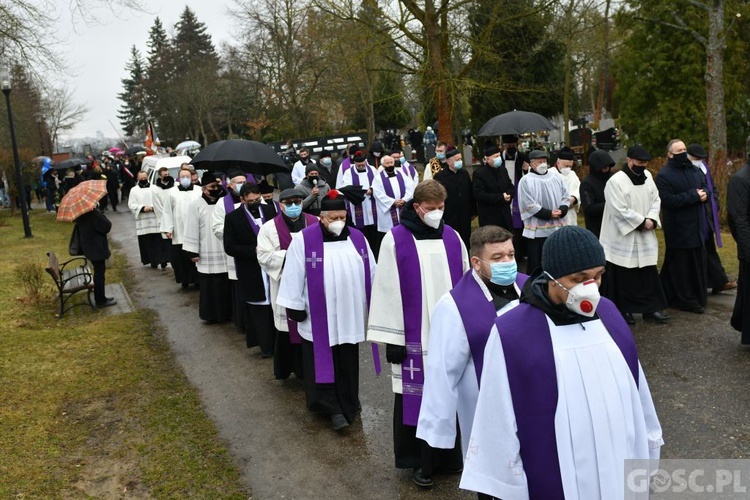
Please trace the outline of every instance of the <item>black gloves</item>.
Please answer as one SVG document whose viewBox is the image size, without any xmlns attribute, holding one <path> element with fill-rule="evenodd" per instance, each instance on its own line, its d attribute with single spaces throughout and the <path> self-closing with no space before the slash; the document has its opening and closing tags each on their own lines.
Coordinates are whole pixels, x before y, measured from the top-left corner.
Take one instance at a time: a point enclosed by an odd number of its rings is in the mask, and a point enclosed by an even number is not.
<svg viewBox="0 0 750 500">
<path fill-rule="evenodd" d="M 386 344 L 386 359 L 388 363 L 395 364 L 401 364 L 407 355 L 406 346 L 401 346 L 389 344 Z"/>
<path fill-rule="evenodd" d="M 299 310 L 291 309 L 287 308 L 287 314 L 288 318 L 294 321 L 299 322 L 304 322 L 307 318 L 307 314 L 305 310 Z"/>
</svg>

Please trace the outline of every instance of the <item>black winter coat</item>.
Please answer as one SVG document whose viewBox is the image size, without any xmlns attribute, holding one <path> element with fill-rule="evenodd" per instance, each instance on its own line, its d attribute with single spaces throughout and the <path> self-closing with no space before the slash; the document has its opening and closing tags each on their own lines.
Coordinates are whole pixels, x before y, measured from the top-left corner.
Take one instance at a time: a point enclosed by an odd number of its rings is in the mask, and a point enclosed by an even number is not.
<svg viewBox="0 0 750 500">
<path fill-rule="evenodd" d="M 103 261 L 110 257 L 111 254 L 109 249 L 107 235 L 111 228 L 111 223 L 108 218 L 96 209 L 92 211 L 82 215 L 75 220 L 78 225 L 81 244 L 84 256 L 91 261 Z"/>
<path fill-rule="evenodd" d="M 679 164 L 671 158 L 658 174 L 655 180 L 661 200 L 662 222 L 666 246 L 678 249 L 694 249 L 705 245 L 706 219 L 703 205 L 696 189 L 706 189 L 702 173 L 689 162 Z"/>
<path fill-rule="evenodd" d="M 750 160 L 742 168 L 732 175 L 729 181 L 727 191 L 727 202 L 728 221 L 731 233 L 737 244 L 738 258 L 746 262 L 750 262 Z"/>
<path fill-rule="evenodd" d="M 447 198 L 445 202 L 445 206 L 444 217 L 445 223 L 457 231 L 468 249 L 470 244 L 471 224 L 472 218 L 477 214 L 477 210 L 472 187 L 472 181 L 470 175 L 463 169 L 454 172 L 448 168 L 444 168 L 433 178 L 444 186 L 447 192 Z"/>
<path fill-rule="evenodd" d="M 582 180 L 580 188 L 581 206 L 584 216 L 586 228 L 598 237 L 600 236 L 605 200 L 604 192 L 607 180 L 612 176 L 599 173 L 591 173 Z"/>
<path fill-rule="evenodd" d="M 505 201 L 504 194 L 514 195 L 514 187 L 504 166 L 497 168 L 487 165 L 483 165 L 474 172 L 473 179 L 473 187 L 474 197 L 476 201 L 479 220 L 479 226 L 494 225 L 502 227 L 510 231 L 513 230 L 510 206 L 512 201 Z"/>
<path fill-rule="evenodd" d="M 257 259 L 257 238 L 247 217 L 244 207 L 240 206 L 225 217 L 223 240 L 225 252 L 230 256 L 235 258 L 237 278 L 242 285 L 243 301 L 259 302 L 265 300 L 265 287 L 260 266 Z M 265 220 L 268 221 L 276 215 L 274 204 L 262 204 L 259 209 L 264 211 Z"/>
</svg>

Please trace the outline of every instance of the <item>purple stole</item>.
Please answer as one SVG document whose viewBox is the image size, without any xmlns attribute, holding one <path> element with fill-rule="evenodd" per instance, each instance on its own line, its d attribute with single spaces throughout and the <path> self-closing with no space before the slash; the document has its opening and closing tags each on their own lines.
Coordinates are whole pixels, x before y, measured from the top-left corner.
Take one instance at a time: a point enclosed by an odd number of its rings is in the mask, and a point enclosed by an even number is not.
<svg viewBox="0 0 750 500">
<path fill-rule="evenodd" d="M 407 354 L 402 363 L 403 425 L 417 426 L 421 403 L 424 380 L 421 333 L 422 325 L 422 280 L 419 256 L 415 239 L 410 231 L 401 224 L 391 230 L 394 240 L 404 321 L 405 346 Z M 460 279 L 463 271 L 461 241 L 456 232 L 448 226 L 444 224 L 442 238 L 445 248 L 452 285 L 456 285 Z"/>
<path fill-rule="evenodd" d="M 401 168 L 403 168 L 413 180 L 417 180 L 418 182 L 418 176 L 417 172 L 415 168 L 411 163 L 407 162 L 403 164 L 401 164 Z"/>
<path fill-rule="evenodd" d="M 384 188 L 385 193 L 391 198 L 396 200 L 404 197 L 406 190 L 404 180 L 401 172 L 396 171 L 396 175 L 400 191 L 400 195 L 396 197 L 389 177 L 384 170 L 380 175 Z M 390 209 L 391 219 L 394 227 L 400 225 L 400 216 L 401 210 L 393 206 Z"/>
<path fill-rule="evenodd" d="M 233 197 L 229 189 L 226 189 L 226 193 L 223 200 L 225 208 L 225 216 L 234 211 L 235 209 Z"/>
<path fill-rule="evenodd" d="M 460 314 L 469 344 L 477 379 L 478 386 L 481 381 L 481 375 L 483 367 L 484 351 L 491 330 L 497 318 L 497 314 L 493 302 L 486 299 L 471 270 L 466 273 L 455 287 L 450 292 Z M 522 289 L 528 278 L 526 274 L 518 273 L 515 282 L 519 289 Z"/>
<path fill-rule="evenodd" d="M 546 315 L 542 310 L 523 302 L 518 306 L 495 320 L 501 338 L 516 422 L 521 456 L 529 487 L 529 498 L 534 499 L 564 499 L 554 423 L 558 397 L 556 373 L 552 341 Z M 639 377 L 638 355 L 632 334 L 616 306 L 606 298 L 602 298 L 597 307 L 597 313 L 625 359 L 637 386 Z"/>
<path fill-rule="evenodd" d="M 355 227 L 360 228 L 364 227 L 364 219 L 363 206 L 368 200 L 363 201 L 361 205 L 353 205 L 347 200 L 345 200 L 348 212 L 351 212 L 353 207 L 354 216 L 353 220 Z M 359 172 L 354 168 L 351 169 L 352 186 L 361 186 L 361 182 L 359 178 Z M 367 164 L 366 171 L 370 187 L 371 189 L 375 174 L 373 169 Z M 374 223 L 377 223 L 377 211 L 373 209 L 373 202 L 372 198 L 369 202 L 371 211 L 372 211 Z"/>
<path fill-rule="evenodd" d="M 335 373 L 333 363 L 333 356 L 328 333 L 327 306 L 325 298 L 324 277 L 324 254 L 323 229 L 318 224 L 307 228 L 302 231 L 305 245 L 305 261 L 308 296 L 310 300 L 309 304 L 314 356 L 315 382 L 319 384 L 334 383 L 335 379 Z M 362 233 L 350 227 L 350 240 L 361 257 L 364 265 L 365 286 L 368 308 L 371 294 L 371 277 L 369 265 L 369 256 L 367 242 Z"/>
<path fill-rule="evenodd" d="M 342 177 L 345 172 L 351 168 L 351 161 L 350 157 L 347 156 L 342 162 L 340 166 L 340 170 L 342 175 Z"/>
<path fill-rule="evenodd" d="M 281 250 L 287 250 L 292 240 L 291 232 L 283 219 L 282 213 L 279 209 L 277 216 L 273 219 L 276 230 L 279 237 L 280 247 Z M 298 330 L 297 322 L 292 320 L 287 317 L 287 324 L 289 329 L 290 343 L 295 344 L 301 344 L 301 339 Z M 306 222 L 306 228 L 317 223 L 319 219 L 311 214 L 305 213 L 301 213 Z"/>
<path fill-rule="evenodd" d="M 705 176 L 709 193 L 709 199 L 711 206 L 713 224 L 717 247 L 721 248 L 723 245 L 720 229 L 718 208 L 716 205 L 714 197 L 714 188 L 709 167 L 707 162 L 702 162 L 706 168 L 706 172 Z"/>
<path fill-rule="evenodd" d="M 247 218 L 254 233 L 257 237 L 261 225 L 266 222 L 265 219 L 265 215 L 263 209 L 259 208 L 261 223 L 260 225 L 257 224 L 255 219 L 246 207 L 243 207 L 243 210 Z"/>
</svg>

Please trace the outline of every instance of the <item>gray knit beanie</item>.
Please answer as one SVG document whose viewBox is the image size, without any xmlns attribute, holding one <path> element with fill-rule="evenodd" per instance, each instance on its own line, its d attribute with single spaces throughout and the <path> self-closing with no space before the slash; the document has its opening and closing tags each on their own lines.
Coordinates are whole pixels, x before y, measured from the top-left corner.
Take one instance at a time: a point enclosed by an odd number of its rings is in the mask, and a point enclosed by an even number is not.
<svg viewBox="0 0 750 500">
<path fill-rule="evenodd" d="M 581 271 L 605 265 L 605 256 L 603 248 L 594 234 L 588 230 L 577 226 L 566 226 L 559 229 L 546 239 L 542 252 L 542 268 L 554 278 L 558 278 Z"/>
</svg>

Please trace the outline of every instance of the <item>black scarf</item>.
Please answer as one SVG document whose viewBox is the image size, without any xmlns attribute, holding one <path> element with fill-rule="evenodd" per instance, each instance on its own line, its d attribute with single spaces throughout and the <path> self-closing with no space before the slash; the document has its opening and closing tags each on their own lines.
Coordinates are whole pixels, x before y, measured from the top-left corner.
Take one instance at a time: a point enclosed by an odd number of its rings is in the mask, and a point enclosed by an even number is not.
<svg viewBox="0 0 750 500">
<path fill-rule="evenodd" d="M 444 225 L 444 221 L 441 220 L 439 227 L 435 229 L 425 224 L 419 216 L 419 215 L 413 207 L 413 202 L 409 200 L 406 204 L 401 214 L 401 224 L 405 226 L 413 235 L 417 240 L 434 239 L 441 239 Z"/>
<path fill-rule="evenodd" d="M 645 184 L 646 178 L 645 171 L 641 174 L 637 174 L 631 170 L 627 164 L 623 166 L 622 171 L 630 178 L 631 182 L 635 185 L 641 185 Z"/>
</svg>

